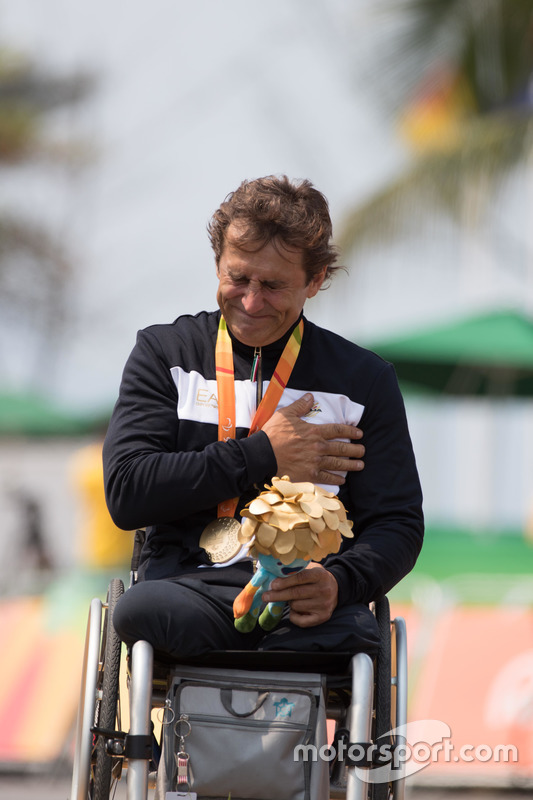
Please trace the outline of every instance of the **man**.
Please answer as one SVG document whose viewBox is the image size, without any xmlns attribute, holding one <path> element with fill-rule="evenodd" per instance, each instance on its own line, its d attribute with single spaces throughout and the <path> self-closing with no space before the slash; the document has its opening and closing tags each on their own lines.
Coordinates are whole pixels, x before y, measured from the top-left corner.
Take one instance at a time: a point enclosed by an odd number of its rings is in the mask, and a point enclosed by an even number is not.
<svg viewBox="0 0 533 800">
<path fill-rule="evenodd" d="M 127 364 L 104 447 L 105 480 L 108 506 L 117 525 L 125 529 L 148 527 L 137 583 L 119 600 L 113 623 L 124 642 L 147 639 L 160 657 L 179 657 L 219 649 L 376 650 L 380 637 L 367 604 L 390 590 L 414 565 L 423 540 L 421 493 L 402 401 L 393 368 L 377 356 L 313 324 L 302 315 L 305 302 L 315 296 L 337 267 L 327 200 L 307 181 L 296 183 L 272 176 L 241 184 L 216 211 L 209 226 L 219 282 L 217 298 L 220 311 L 180 317 L 171 325 L 155 325 L 141 332 Z M 287 601 L 288 611 L 274 632 L 239 633 L 233 626 L 232 600 L 249 580 L 253 565 L 235 542 L 240 510 L 276 475 L 321 484 L 338 493 L 354 523 L 355 540 L 345 540 L 339 553 L 292 576 L 275 580 L 264 601 Z"/>
</svg>

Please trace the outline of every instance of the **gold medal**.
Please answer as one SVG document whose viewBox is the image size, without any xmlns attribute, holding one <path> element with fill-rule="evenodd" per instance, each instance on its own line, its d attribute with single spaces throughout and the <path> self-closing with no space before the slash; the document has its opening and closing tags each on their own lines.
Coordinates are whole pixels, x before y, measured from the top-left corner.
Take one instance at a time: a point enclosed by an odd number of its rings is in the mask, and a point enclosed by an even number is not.
<svg viewBox="0 0 533 800">
<path fill-rule="evenodd" d="M 212 563 L 225 563 L 235 557 L 239 552 L 243 545 L 239 542 L 238 535 L 241 528 L 240 522 L 233 517 L 220 517 L 208 524 L 202 533 L 200 539 L 200 545 L 206 552 Z"/>
</svg>

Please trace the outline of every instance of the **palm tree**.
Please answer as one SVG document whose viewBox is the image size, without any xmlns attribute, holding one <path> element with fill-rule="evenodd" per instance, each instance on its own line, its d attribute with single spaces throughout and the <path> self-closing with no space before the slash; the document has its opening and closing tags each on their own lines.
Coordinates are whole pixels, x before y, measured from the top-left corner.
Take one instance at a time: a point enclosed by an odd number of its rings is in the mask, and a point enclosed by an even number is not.
<svg viewBox="0 0 533 800">
<path fill-rule="evenodd" d="M 11 173 L 38 160 L 52 161 L 59 165 L 79 164 L 85 156 L 82 146 L 55 141 L 45 135 L 44 127 L 48 112 L 77 103 L 86 97 L 92 83 L 86 75 L 57 76 L 38 68 L 25 57 L 0 48 L 0 175 L 6 177 Z M 5 196 L 0 204 L 0 313 L 5 317 L 8 310 L 31 316 L 32 322 L 39 318 L 46 329 L 60 316 L 63 290 L 71 270 L 71 260 L 60 240 L 40 220 L 30 213 L 10 210 Z"/>
<path fill-rule="evenodd" d="M 376 0 L 375 8 L 382 23 L 383 41 L 374 50 L 385 54 L 375 66 L 374 85 L 395 115 L 400 129 L 412 147 L 404 169 L 360 205 L 349 211 L 341 226 L 340 245 L 345 252 L 378 238 L 393 237 L 402 231 L 407 217 L 417 210 L 440 209 L 463 222 L 467 205 L 469 221 L 478 220 L 511 168 L 526 157 L 533 143 L 533 0 Z"/>
</svg>

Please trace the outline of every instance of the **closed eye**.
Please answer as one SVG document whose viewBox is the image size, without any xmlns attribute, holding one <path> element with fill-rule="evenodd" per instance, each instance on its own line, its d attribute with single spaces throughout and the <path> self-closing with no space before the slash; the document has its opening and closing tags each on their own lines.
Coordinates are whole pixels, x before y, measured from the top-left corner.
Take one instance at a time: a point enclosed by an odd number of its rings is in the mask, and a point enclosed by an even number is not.
<svg viewBox="0 0 533 800">
<path fill-rule="evenodd" d="M 261 282 L 262 289 L 266 289 L 270 291 L 278 291 L 284 289 L 285 287 L 284 285 L 275 283 Z"/>
<path fill-rule="evenodd" d="M 249 279 L 243 276 L 244 277 L 234 276 L 230 276 L 230 278 L 231 282 L 235 285 L 245 285 L 249 283 Z"/>
<path fill-rule="evenodd" d="M 262 291 L 280 291 L 286 288 L 285 283 L 279 282 L 259 281 L 260 286 Z M 246 286 L 251 283 L 250 279 L 246 276 L 232 275 L 231 274 L 228 276 L 234 286 Z"/>
</svg>

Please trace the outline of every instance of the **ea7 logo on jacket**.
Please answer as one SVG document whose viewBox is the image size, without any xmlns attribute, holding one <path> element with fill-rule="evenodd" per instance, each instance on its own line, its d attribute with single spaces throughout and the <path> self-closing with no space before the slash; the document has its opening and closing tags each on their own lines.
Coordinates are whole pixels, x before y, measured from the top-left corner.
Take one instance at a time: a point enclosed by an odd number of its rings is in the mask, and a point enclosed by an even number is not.
<svg viewBox="0 0 533 800">
<path fill-rule="evenodd" d="M 304 415 L 306 419 L 307 418 L 313 417 L 320 413 L 322 413 L 322 409 L 320 406 L 318 402 L 315 402 L 312 407 L 310 411 L 306 414 Z"/>
<path fill-rule="evenodd" d="M 196 395 L 195 405 L 202 407 L 209 407 L 213 408 L 218 409 L 218 399 L 216 394 L 212 392 L 207 388 L 203 388 L 199 387 L 197 390 Z"/>
</svg>

